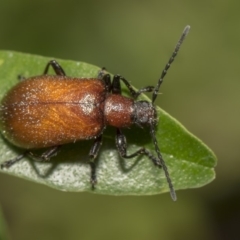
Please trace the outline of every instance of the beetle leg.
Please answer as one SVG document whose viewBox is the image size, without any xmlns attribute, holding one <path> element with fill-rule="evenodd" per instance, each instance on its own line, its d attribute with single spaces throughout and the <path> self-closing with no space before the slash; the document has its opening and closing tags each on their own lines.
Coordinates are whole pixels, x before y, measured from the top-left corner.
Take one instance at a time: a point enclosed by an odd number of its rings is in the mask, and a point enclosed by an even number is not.
<svg viewBox="0 0 240 240">
<path fill-rule="evenodd" d="M 89 163 L 91 170 L 90 180 L 92 187 L 93 191 L 95 188 L 95 186 L 97 182 L 96 171 L 96 165 L 95 160 L 97 156 L 101 146 L 102 142 L 102 134 L 96 138 L 90 150 L 89 155 Z"/>
<path fill-rule="evenodd" d="M 110 93 L 112 89 L 112 87 L 111 78 L 109 74 L 105 74 L 102 78 L 102 79 L 105 83 L 106 89 L 106 91 Z"/>
<path fill-rule="evenodd" d="M 103 79 L 104 76 L 107 75 L 106 72 L 106 68 L 104 67 L 102 67 L 101 70 L 100 69 L 97 75 L 98 80 L 99 79 Z"/>
<path fill-rule="evenodd" d="M 26 80 L 26 78 L 22 75 L 19 74 L 17 77 L 19 81 L 20 82 Z"/>
<path fill-rule="evenodd" d="M 150 86 L 144 87 L 140 89 L 137 91 L 135 91 L 131 85 L 128 80 L 119 75 L 115 75 L 113 79 L 113 84 L 112 82 L 113 88 L 113 93 L 117 94 L 121 94 L 120 80 L 123 81 L 123 82 L 129 90 L 132 97 L 136 99 L 141 93 L 148 92 L 153 92 L 154 88 L 155 88 L 154 86 Z"/>
<path fill-rule="evenodd" d="M 8 168 L 10 167 L 25 157 L 28 151 L 25 151 L 23 154 L 19 155 L 16 157 L 12 159 L 8 160 L 4 162 L 0 165 L 2 170 L 4 168 Z"/>
<path fill-rule="evenodd" d="M 58 63 L 56 60 L 53 60 L 49 61 L 45 68 L 44 73 L 42 74 L 46 75 L 48 73 L 50 65 L 51 67 L 52 65 L 52 67 L 54 70 L 57 76 L 58 75 L 64 76 L 66 75 L 64 70 L 63 69 Z M 23 77 L 25 76 L 19 75 L 17 77 L 19 81 L 23 81 L 27 78 Z"/>
<path fill-rule="evenodd" d="M 44 74 L 45 76 L 48 72 L 50 66 L 52 67 L 56 74 L 57 75 L 64 76 L 66 75 L 63 69 L 56 60 L 52 60 L 50 61 L 49 61 L 45 68 L 43 75 Z"/>
<path fill-rule="evenodd" d="M 135 95 L 134 97 L 135 99 L 139 97 L 138 96 L 142 93 L 149 92 L 153 92 L 154 88 L 154 86 L 147 86 L 145 87 L 144 87 L 138 90 Z"/>
<path fill-rule="evenodd" d="M 56 146 L 52 147 L 43 153 L 42 155 L 38 156 L 33 153 L 29 151 L 26 151 L 22 154 L 14 158 L 7 161 L 6 161 L 0 165 L 1 169 L 5 168 L 9 168 L 10 167 L 22 159 L 26 156 L 29 156 L 36 161 L 42 162 L 50 160 L 50 158 L 54 156 L 58 153 L 61 146 L 59 145 L 60 146 Z"/>
<path fill-rule="evenodd" d="M 144 155 L 148 157 L 153 163 L 156 166 L 161 167 L 161 165 L 158 159 L 151 154 L 147 149 L 143 147 L 138 150 L 135 152 L 129 155 L 127 153 L 127 143 L 126 138 L 122 132 L 121 129 L 117 128 L 116 141 L 116 146 L 121 157 L 126 158 L 131 158 L 135 157 L 139 155 Z"/>
<path fill-rule="evenodd" d="M 49 161 L 52 157 L 56 156 L 59 151 L 61 147 L 61 145 L 57 145 L 59 146 L 54 146 L 50 148 L 41 154 L 40 156 L 33 153 L 34 152 L 27 151 L 27 153 L 26 154 L 34 160 L 37 161 L 42 162 Z"/>
</svg>

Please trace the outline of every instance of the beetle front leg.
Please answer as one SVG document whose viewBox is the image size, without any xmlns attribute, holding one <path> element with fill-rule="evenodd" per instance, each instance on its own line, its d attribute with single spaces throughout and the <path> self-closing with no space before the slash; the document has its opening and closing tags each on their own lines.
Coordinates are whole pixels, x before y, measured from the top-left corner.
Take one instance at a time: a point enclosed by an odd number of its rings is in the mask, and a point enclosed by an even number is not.
<svg viewBox="0 0 240 240">
<path fill-rule="evenodd" d="M 92 188 L 93 191 L 97 182 L 96 169 L 96 165 L 95 160 L 98 155 L 98 153 L 100 149 L 102 142 L 102 134 L 96 138 L 90 150 L 89 155 L 89 163 L 91 170 L 90 180 Z"/>
<path fill-rule="evenodd" d="M 137 91 L 135 91 L 131 85 L 128 80 L 119 75 L 115 75 L 113 79 L 112 88 L 113 93 L 117 94 L 121 94 L 120 80 L 122 81 L 129 90 L 129 91 L 133 98 L 138 98 L 138 96 L 142 93 L 149 92 L 153 92 L 153 91 L 155 87 L 153 86 L 147 86 L 142 88 Z"/>
<path fill-rule="evenodd" d="M 121 129 L 117 128 L 116 141 L 116 146 L 121 157 L 126 158 L 131 158 L 135 157 L 139 155 L 144 155 L 148 157 L 153 163 L 156 166 L 161 167 L 160 161 L 150 153 L 147 149 L 143 147 L 138 150 L 135 152 L 129 155 L 127 153 L 127 143 L 126 138 L 122 132 Z"/>
</svg>

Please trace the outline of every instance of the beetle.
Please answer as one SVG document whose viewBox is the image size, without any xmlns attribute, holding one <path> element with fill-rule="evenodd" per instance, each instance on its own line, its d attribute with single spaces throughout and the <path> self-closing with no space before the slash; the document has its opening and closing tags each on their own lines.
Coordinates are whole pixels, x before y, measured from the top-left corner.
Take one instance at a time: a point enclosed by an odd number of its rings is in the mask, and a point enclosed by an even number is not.
<svg viewBox="0 0 240 240">
<path fill-rule="evenodd" d="M 8 141 L 17 146 L 26 150 L 20 155 L 1 164 L 1 168 L 8 168 L 22 159 L 26 156 L 29 156 L 35 160 L 43 161 L 47 161 L 58 153 L 62 145 L 80 140 L 84 140 L 95 139 L 89 153 L 90 179 L 92 189 L 94 189 L 97 182 L 95 160 L 98 155 L 102 141 L 102 137 L 105 127 L 109 125 L 116 128 L 116 147 L 121 157 L 126 158 L 132 158 L 140 155 L 144 155 L 152 161 L 154 165 L 163 169 L 168 183 L 172 199 L 176 201 L 176 194 L 166 165 L 161 154 L 155 134 L 155 127 L 157 123 L 157 115 L 154 103 L 157 97 L 159 90 L 167 71 L 174 60 L 178 52 L 183 41 L 190 30 L 190 26 L 186 26 L 178 42 L 155 87 L 151 86 L 144 87 L 137 91 L 133 89 L 128 80 L 119 75 L 115 75 L 112 81 L 109 74 L 107 74 L 105 68 L 100 70 L 97 78 L 83 78 L 67 77 L 62 67 L 54 60 L 49 61 L 46 66 L 43 75 L 28 78 L 21 81 L 11 89 L 4 97 L 1 103 L 0 110 L 0 128 L 3 135 Z M 147 149 L 143 147 L 131 154 L 127 153 L 127 141 L 121 129 L 129 127 L 134 124 L 143 127 L 147 125 L 151 135 L 157 156 L 155 156 Z M 145 92 L 152 92 L 152 102 L 136 100 L 140 94 Z M 121 81 L 129 90 L 131 98 L 121 95 Z M 32 150 L 42 148 L 48 148 L 40 155 L 36 155 Z M 55 71 L 56 75 L 47 75 L 50 67 Z"/>
</svg>

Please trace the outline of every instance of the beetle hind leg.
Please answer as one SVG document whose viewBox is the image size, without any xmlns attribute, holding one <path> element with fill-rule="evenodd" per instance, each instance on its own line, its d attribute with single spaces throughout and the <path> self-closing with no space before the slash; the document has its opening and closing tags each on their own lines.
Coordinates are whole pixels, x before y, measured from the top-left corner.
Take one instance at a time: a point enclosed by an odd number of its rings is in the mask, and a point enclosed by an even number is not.
<svg viewBox="0 0 240 240">
<path fill-rule="evenodd" d="M 60 151 L 61 145 L 57 145 L 59 146 L 54 146 L 50 148 L 44 152 L 40 155 L 36 155 L 36 154 L 30 151 L 27 151 L 27 156 L 28 156 L 34 160 L 34 161 L 43 162 L 49 161 L 52 157 L 56 156 L 59 151 Z"/>
<path fill-rule="evenodd" d="M 58 62 L 56 60 L 53 60 L 49 61 L 45 68 L 44 73 L 42 74 L 46 75 L 48 73 L 49 69 L 50 65 L 51 66 L 56 74 L 57 75 L 61 76 L 65 76 L 66 75 L 65 72 Z"/>
<path fill-rule="evenodd" d="M 10 167 L 25 157 L 27 153 L 27 151 L 23 153 L 24 154 L 19 155 L 16 157 L 12 159 L 8 160 L 4 162 L 0 165 L 1 169 L 5 168 L 9 168 Z"/>
<path fill-rule="evenodd" d="M 59 151 L 61 146 L 59 145 L 60 146 L 55 146 L 50 148 L 42 154 L 40 156 L 35 154 L 30 151 L 26 151 L 20 155 L 12 159 L 8 160 L 4 162 L 0 165 L 1 169 L 5 168 L 9 168 L 10 167 L 21 160 L 26 156 L 28 156 L 32 159 L 39 162 L 43 162 L 48 161 L 54 156 L 56 156 Z"/>
</svg>

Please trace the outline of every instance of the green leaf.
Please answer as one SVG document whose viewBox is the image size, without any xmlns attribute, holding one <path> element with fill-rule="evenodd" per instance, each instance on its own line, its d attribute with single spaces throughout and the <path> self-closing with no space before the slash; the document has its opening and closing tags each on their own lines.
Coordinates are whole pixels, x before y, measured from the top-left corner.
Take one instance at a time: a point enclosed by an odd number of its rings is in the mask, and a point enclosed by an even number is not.
<svg viewBox="0 0 240 240">
<path fill-rule="evenodd" d="M 160 120 L 157 129 L 157 137 L 161 151 L 169 171 L 175 189 L 182 189 L 200 187 L 212 181 L 215 177 L 214 168 L 216 164 L 216 158 L 211 150 L 189 132 L 178 122 L 164 111 L 157 107 Z M 103 144 L 97 162 L 97 171 L 98 183 L 94 192 L 95 193 L 117 195 L 143 195 L 156 194 L 169 191 L 165 176 L 161 169 L 155 167 L 150 160 L 145 157 L 141 156 L 131 159 L 121 159 L 115 147 L 115 128 L 108 127 L 105 131 L 103 140 Z M 89 150 L 93 141 L 89 140 L 65 145 L 61 150 L 61 152 L 48 163 L 37 163 L 25 158 L 8 169 L 1 170 L 2 172 L 41 183 L 60 190 L 77 192 L 84 191 L 92 192 L 89 181 L 90 175 L 90 169 L 87 163 Z M 47 63 L 51 58 L 44 57 L 8 51 L 0 51 L 0 91 L 1 97 L 14 85 L 18 82 L 17 76 L 22 75 L 26 77 L 37 75 L 41 75 Z M 131 153 L 143 146 L 149 149 L 155 154 L 151 138 L 148 129 L 141 129 L 137 126 L 130 129 L 123 129 L 128 141 L 128 152 Z M 83 77 L 95 77 L 100 68 L 86 63 L 56 59 L 63 68 L 68 76 Z M 0 163 L 15 157 L 23 152 L 23 150 L 11 145 L 6 139 L 0 138 Z M 149 99 L 145 96 L 141 97 L 145 99 Z"/>
<path fill-rule="evenodd" d="M 5 240 L 10 239 L 9 236 L 7 226 L 2 212 L 1 205 L 0 208 L 0 238 L 1 240 Z"/>
</svg>

